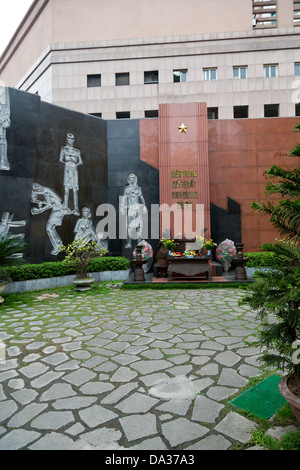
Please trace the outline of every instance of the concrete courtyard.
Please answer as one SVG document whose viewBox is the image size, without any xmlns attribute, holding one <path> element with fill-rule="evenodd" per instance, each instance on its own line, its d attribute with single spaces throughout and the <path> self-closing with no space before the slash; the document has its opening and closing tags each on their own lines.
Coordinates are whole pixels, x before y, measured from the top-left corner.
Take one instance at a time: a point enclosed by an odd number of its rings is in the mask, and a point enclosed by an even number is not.
<svg viewBox="0 0 300 470">
<path fill-rule="evenodd" d="M 243 290 L 234 288 L 185 290 L 122 290 L 112 283 L 102 293 L 98 291 L 91 295 L 66 293 L 50 294 L 33 293 L 33 301 L 22 300 L 21 296 L 13 303 L 5 302 L 0 308 L 0 338 L 6 347 L 6 361 L 0 365 L 0 450 L 30 449 L 35 450 L 187 450 L 225 450 L 244 445 L 249 439 L 256 423 L 226 405 L 226 401 L 248 383 L 249 379 L 262 374 L 257 358 L 260 350 L 250 345 L 259 327 L 254 313 L 248 306 L 239 306 L 239 301 L 244 295 Z"/>
</svg>

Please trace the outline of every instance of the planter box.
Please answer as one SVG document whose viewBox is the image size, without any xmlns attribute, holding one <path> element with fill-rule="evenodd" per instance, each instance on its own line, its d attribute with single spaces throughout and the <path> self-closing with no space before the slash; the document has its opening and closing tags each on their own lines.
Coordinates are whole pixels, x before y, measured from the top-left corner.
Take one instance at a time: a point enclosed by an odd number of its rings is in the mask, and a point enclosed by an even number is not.
<svg viewBox="0 0 300 470">
<path fill-rule="evenodd" d="M 20 293 L 37 291 L 49 289 L 59 287 L 63 287 L 71 285 L 76 275 L 72 275 L 41 279 L 12 282 L 6 285 L 4 293 Z M 95 282 L 110 281 L 122 281 L 126 280 L 130 272 L 129 268 L 128 270 L 116 271 L 109 271 L 93 273 L 90 273 L 90 276 L 94 278 Z"/>
<path fill-rule="evenodd" d="M 268 267 L 245 267 L 248 280 L 249 279 L 253 279 L 253 276 L 256 271 L 270 271 L 274 270 L 274 268 Z"/>
</svg>

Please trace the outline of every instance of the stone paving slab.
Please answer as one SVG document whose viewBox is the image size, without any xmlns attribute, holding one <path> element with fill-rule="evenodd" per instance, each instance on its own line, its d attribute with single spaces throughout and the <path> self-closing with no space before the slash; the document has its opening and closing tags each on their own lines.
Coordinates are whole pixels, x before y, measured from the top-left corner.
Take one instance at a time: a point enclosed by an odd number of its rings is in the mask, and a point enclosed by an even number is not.
<svg viewBox="0 0 300 470">
<path fill-rule="evenodd" d="M 6 361 L 0 363 L 0 450 L 19 449 L 46 450 L 223 450 L 246 443 L 255 424 L 237 412 L 226 412 L 226 401 L 248 383 L 249 378 L 260 374 L 257 349 L 247 343 L 254 339 L 258 326 L 254 312 L 248 307 L 238 305 L 244 293 L 237 289 L 219 289 L 155 291 L 151 290 L 133 291 L 119 290 L 114 288 L 104 294 L 86 295 L 36 295 L 35 302 L 17 301 L 11 306 L 5 303 L 0 306 L 0 337 L 6 348 Z"/>
</svg>

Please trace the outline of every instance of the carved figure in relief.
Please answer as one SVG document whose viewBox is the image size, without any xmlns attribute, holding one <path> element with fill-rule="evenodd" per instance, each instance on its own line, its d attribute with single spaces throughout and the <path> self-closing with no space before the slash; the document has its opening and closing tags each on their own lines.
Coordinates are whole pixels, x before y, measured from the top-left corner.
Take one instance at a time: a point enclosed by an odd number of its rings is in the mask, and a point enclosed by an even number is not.
<svg viewBox="0 0 300 470">
<path fill-rule="evenodd" d="M 69 214 L 80 215 L 78 205 L 78 192 L 79 188 L 78 175 L 78 171 L 77 167 L 83 164 L 80 150 L 74 147 L 75 139 L 74 134 L 67 134 L 67 142 L 66 146 L 62 147 L 60 155 L 60 162 L 65 163 L 64 182 L 64 186 L 65 190 L 64 201 L 63 206 L 65 213 Z M 69 206 L 69 193 L 72 189 L 73 193 L 74 210 L 72 212 Z"/>
<path fill-rule="evenodd" d="M 107 249 L 107 242 L 101 239 L 103 234 L 97 234 L 95 229 L 92 223 L 92 219 L 91 210 L 88 208 L 82 208 L 82 217 L 77 222 L 74 230 L 75 236 L 74 240 L 82 239 L 85 244 L 91 241 L 96 242 L 99 246 L 101 248 Z"/>
<path fill-rule="evenodd" d="M 137 239 L 137 245 L 140 243 L 143 226 L 143 219 L 142 214 L 147 214 L 147 210 L 141 187 L 136 183 L 138 182 L 136 174 L 132 172 L 128 176 L 128 184 L 125 188 L 123 196 L 121 200 L 120 211 L 122 215 L 127 214 L 127 242 L 124 248 L 131 248 L 132 244 L 132 239 Z"/>
<path fill-rule="evenodd" d="M 10 127 L 11 122 L 10 121 L 10 109 L 9 92 L 7 87 L 0 86 L 0 170 L 4 170 L 8 171 L 10 170 L 10 166 L 7 155 L 7 148 L 6 129 Z"/>
<path fill-rule="evenodd" d="M 0 235 L 2 236 L 6 236 L 10 233 L 10 228 L 15 228 L 22 227 L 26 225 L 26 221 L 13 221 L 14 215 L 13 213 L 7 212 L 3 212 L 1 221 L 0 222 Z M 25 235 L 21 234 L 15 235 L 23 237 Z"/>
<path fill-rule="evenodd" d="M 51 213 L 47 223 L 46 230 L 51 243 L 53 247 L 51 254 L 57 256 L 63 243 L 56 230 L 56 227 L 62 225 L 64 214 L 63 206 L 61 198 L 57 195 L 55 191 L 50 188 L 45 187 L 38 183 L 34 183 L 33 185 L 31 202 L 37 204 L 37 207 L 32 208 L 31 212 L 34 216 L 42 213 L 48 210 L 51 210 Z"/>
</svg>

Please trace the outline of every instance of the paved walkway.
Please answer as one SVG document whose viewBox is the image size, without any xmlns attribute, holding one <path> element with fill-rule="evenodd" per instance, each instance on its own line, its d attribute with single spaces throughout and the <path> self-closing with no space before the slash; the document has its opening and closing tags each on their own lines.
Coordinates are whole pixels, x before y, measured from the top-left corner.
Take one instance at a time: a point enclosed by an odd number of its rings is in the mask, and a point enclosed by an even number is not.
<svg viewBox="0 0 300 470">
<path fill-rule="evenodd" d="M 6 344 L 6 362 L 0 366 L 0 449 L 50 449 L 175 450 L 228 449 L 233 445 L 246 443 L 254 423 L 234 411 L 225 414 L 224 401 L 248 383 L 249 378 L 260 375 L 257 359 L 258 350 L 246 344 L 253 339 L 258 327 L 254 314 L 249 307 L 237 305 L 243 293 L 238 289 L 172 290 L 168 291 L 156 290 L 125 291 L 111 288 L 107 294 L 66 296 L 62 298 L 42 297 L 37 293 L 34 306 L 19 302 L 9 307 L 4 303 L 0 308 L 0 339 Z"/>
</svg>

